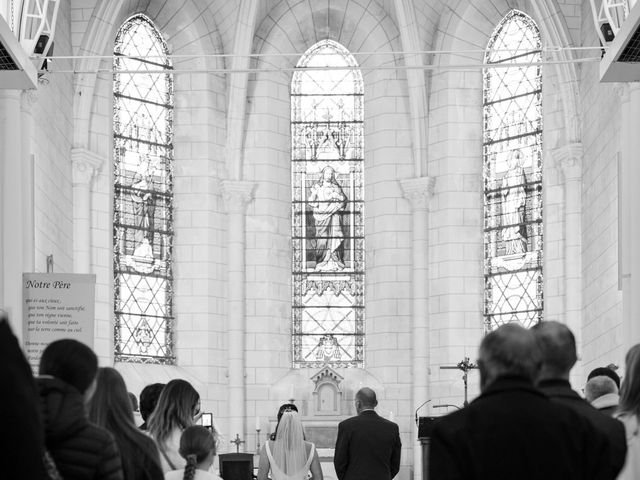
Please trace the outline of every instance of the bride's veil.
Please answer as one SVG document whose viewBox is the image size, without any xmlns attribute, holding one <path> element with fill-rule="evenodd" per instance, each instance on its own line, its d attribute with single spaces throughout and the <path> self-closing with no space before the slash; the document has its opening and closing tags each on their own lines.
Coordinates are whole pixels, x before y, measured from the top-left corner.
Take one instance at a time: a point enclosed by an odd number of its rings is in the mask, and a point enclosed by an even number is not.
<svg viewBox="0 0 640 480">
<path fill-rule="evenodd" d="M 281 470 L 287 475 L 292 475 L 300 471 L 306 465 L 306 449 L 302 424 L 298 413 L 292 411 L 284 413 L 277 428 L 276 438 L 274 444 L 273 458 L 277 466 Z"/>
</svg>

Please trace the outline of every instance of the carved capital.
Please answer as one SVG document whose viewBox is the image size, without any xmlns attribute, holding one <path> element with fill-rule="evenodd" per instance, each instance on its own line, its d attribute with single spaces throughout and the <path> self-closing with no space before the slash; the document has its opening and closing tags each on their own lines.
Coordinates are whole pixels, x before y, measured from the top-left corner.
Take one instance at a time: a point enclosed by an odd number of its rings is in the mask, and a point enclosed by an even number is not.
<svg viewBox="0 0 640 480">
<path fill-rule="evenodd" d="M 629 102 L 631 92 L 636 91 L 640 88 L 640 84 L 636 82 L 620 82 L 615 84 L 614 84 L 613 88 L 618 97 L 620 98 L 622 103 Z"/>
<path fill-rule="evenodd" d="M 37 90 L 34 89 L 30 90 L 23 90 L 21 94 L 21 112 L 30 112 L 34 104 L 37 102 L 38 98 Z"/>
<path fill-rule="evenodd" d="M 247 205 L 253 198 L 253 194 L 256 185 L 254 182 L 235 180 L 223 180 L 221 189 L 223 198 L 225 202 L 226 208 L 229 213 L 244 213 Z"/>
<path fill-rule="evenodd" d="M 564 176 L 565 180 L 573 180 L 581 178 L 582 172 L 583 147 L 581 142 L 567 144 L 554 150 L 553 149 L 550 153 L 556 167 L 560 172 Z"/>
<path fill-rule="evenodd" d="M 72 161 L 72 171 L 73 185 L 89 185 L 94 176 L 100 169 L 104 163 L 104 159 L 92 151 L 82 148 L 73 148 L 71 153 Z"/>
<path fill-rule="evenodd" d="M 410 203 L 413 210 L 427 210 L 434 191 L 435 179 L 434 177 L 419 177 L 399 180 L 404 196 Z"/>
</svg>

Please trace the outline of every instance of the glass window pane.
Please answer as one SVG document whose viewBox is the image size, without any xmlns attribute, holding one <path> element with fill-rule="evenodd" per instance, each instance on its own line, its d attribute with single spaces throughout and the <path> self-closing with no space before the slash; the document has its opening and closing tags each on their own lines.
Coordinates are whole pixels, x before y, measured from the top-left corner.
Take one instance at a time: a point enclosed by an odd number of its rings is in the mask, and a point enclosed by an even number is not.
<svg viewBox="0 0 640 480">
<path fill-rule="evenodd" d="M 167 46 L 158 31 L 145 15 L 135 15 L 124 23 L 117 34 L 115 43 L 114 76 L 114 278 L 115 360 L 151 363 L 174 363 L 173 340 L 172 286 L 173 198 L 173 82 Z"/>
<path fill-rule="evenodd" d="M 483 137 L 484 165 L 485 324 L 488 331 L 508 322 L 518 322 L 527 328 L 543 319 L 543 287 L 542 168 L 542 81 L 540 65 L 526 65 L 541 61 L 541 41 L 539 31 L 534 21 L 524 13 L 513 10 L 501 21 L 491 38 L 485 56 L 485 63 L 506 64 L 526 64 L 509 67 L 502 66 L 484 69 L 484 133 Z"/>
<path fill-rule="evenodd" d="M 292 180 L 293 300 L 293 362 L 295 367 L 319 367 L 327 364 L 337 367 L 364 367 L 364 265 L 363 104 L 363 87 L 362 76 L 352 55 L 338 43 L 326 39 L 312 47 L 299 61 L 292 82 L 291 113 L 292 145 Z M 317 70 L 304 70 L 309 67 L 325 67 Z"/>
</svg>

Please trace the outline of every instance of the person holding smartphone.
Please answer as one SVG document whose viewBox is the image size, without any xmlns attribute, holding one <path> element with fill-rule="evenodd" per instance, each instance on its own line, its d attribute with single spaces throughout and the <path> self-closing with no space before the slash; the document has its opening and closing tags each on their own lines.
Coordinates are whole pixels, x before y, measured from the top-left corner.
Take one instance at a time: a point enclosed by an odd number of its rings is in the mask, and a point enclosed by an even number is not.
<svg viewBox="0 0 640 480">
<path fill-rule="evenodd" d="M 196 424 L 202 415 L 200 408 L 200 396 L 193 386 L 185 380 L 178 379 L 168 382 L 159 397 L 157 406 L 150 417 L 148 430 L 151 436 L 155 439 L 158 446 L 163 473 L 183 468 L 186 464 L 185 459 L 179 454 L 180 440 L 183 431 L 187 428 Z"/>
</svg>

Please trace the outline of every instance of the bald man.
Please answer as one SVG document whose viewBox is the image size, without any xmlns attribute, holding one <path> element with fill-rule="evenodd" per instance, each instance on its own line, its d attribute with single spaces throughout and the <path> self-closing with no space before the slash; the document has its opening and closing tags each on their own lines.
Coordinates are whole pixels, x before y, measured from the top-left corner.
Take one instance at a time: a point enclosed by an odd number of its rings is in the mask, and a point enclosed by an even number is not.
<svg viewBox="0 0 640 480">
<path fill-rule="evenodd" d="M 609 446 L 610 456 L 607 464 L 603 458 L 602 462 L 608 465 L 615 477 L 621 470 L 625 462 L 627 447 L 625 431 L 621 422 L 599 411 L 582 398 L 571 387 L 569 382 L 570 372 L 577 360 L 576 346 L 574 335 L 566 325 L 555 321 L 546 321 L 531 327 L 534 333 L 542 355 L 542 363 L 538 378 L 537 387 L 554 402 L 564 405 L 589 420 L 596 430 L 606 438 Z"/>
<path fill-rule="evenodd" d="M 355 398 L 355 404 L 357 415 L 344 421 L 339 424 L 334 456 L 334 465 L 339 480 L 390 480 L 398 473 L 400 465 L 401 445 L 398 425 L 377 415 L 375 411 L 377 400 L 375 392 L 371 389 L 364 387 L 357 392 Z"/>
<path fill-rule="evenodd" d="M 485 336 L 480 346 L 478 364 L 480 372 L 481 395 L 464 408 L 439 419 L 435 424 L 430 441 L 430 478 L 440 480 L 487 480 L 506 479 L 529 480 L 577 480 L 616 479 L 603 460 L 609 454 L 604 436 L 598 433 L 588 421 L 564 406 L 553 403 L 533 386 L 542 360 L 534 334 L 516 323 L 503 325 Z"/>
</svg>

